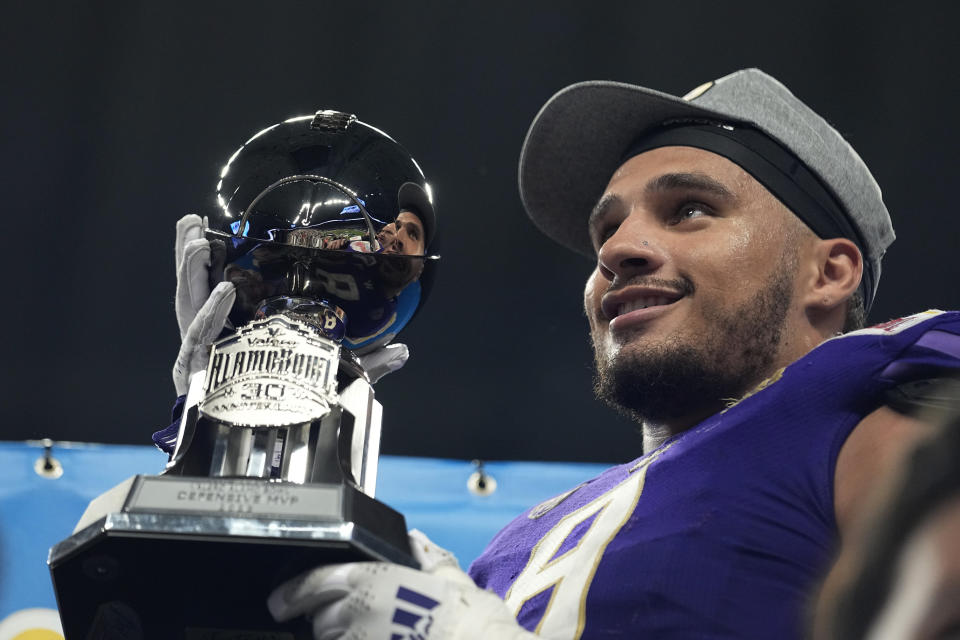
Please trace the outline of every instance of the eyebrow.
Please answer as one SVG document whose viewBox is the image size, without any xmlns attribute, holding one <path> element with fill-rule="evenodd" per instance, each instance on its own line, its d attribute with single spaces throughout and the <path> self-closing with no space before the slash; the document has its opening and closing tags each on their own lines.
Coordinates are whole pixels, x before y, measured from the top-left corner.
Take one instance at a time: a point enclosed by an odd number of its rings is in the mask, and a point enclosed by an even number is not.
<svg viewBox="0 0 960 640">
<path fill-rule="evenodd" d="M 703 173 L 691 172 L 693 173 L 669 173 L 661 175 L 647 183 L 644 190 L 648 194 L 676 190 L 695 190 L 707 193 L 726 200 L 733 201 L 737 199 L 735 194 L 719 181 Z"/>
<path fill-rule="evenodd" d="M 692 190 L 706 193 L 730 202 L 734 202 L 738 199 L 735 194 L 723 184 L 715 179 L 703 173 L 691 172 L 689 173 L 671 173 L 663 174 L 649 181 L 644 188 L 645 194 L 652 194 L 680 190 Z M 600 220 L 613 208 L 624 205 L 623 198 L 615 194 L 607 194 L 593 208 L 588 219 L 588 228 L 592 228 L 594 224 Z"/>
</svg>

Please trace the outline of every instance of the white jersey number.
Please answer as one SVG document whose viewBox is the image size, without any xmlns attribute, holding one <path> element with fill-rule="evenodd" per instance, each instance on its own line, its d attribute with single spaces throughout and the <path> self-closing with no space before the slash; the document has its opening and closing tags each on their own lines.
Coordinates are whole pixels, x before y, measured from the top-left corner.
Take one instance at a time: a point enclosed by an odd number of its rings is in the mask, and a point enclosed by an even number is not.
<svg viewBox="0 0 960 640">
<path fill-rule="evenodd" d="M 588 590 L 604 551 L 632 514 L 643 490 L 647 467 L 667 449 L 669 445 L 638 463 L 627 479 L 594 500 L 561 519 L 540 541 L 532 550 L 527 565 L 517 578 L 506 595 L 505 601 L 516 616 L 527 601 L 552 587 L 552 592 L 544 613 L 535 631 L 543 637 L 560 640 L 578 640 L 585 626 L 585 607 Z M 591 518 L 592 522 L 575 547 L 557 556 L 560 547 L 576 528 Z"/>
</svg>

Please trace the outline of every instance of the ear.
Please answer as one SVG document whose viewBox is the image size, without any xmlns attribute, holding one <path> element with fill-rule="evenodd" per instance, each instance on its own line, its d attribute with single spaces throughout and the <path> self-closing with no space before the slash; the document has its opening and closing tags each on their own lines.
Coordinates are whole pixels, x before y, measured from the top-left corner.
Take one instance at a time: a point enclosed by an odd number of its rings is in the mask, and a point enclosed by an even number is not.
<svg viewBox="0 0 960 640">
<path fill-rule="evenodd" d="M 863 268 L 861 252 L 853 242 L 845 238 L 818 239 L 812 249 L 813 276 L 808 282 L 802 298 L 807 313 L 813 320 L 840 314 L 845 315 L 845 303 L 855 292 L 860 284 Z"/>
</svg>

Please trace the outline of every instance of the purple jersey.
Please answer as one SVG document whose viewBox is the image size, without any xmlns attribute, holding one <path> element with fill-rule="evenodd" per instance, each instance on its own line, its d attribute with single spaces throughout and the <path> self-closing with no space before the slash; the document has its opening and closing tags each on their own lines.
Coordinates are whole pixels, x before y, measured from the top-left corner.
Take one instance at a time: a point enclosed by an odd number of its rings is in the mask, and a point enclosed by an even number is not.
<svg viewBox="0 0 960 640">
<path fill-rule="evenodd" d="M 524 627 L 550 638 L 765 638 L 800 638 L 803 634 L 803 615 L 811 591 L 828 568 L 837 537 L 833 500 L 834 469 L 840 448 L 858 421 L 883 404 L 884 392 L 903 382 L 960 368 L 960 313 L 927 312 L 829 340 L 769 379 L 753 394 L 632 462 L 609 469 L 601 475 L 522 514 L 497 535 L 469 570 L 476 583 L 501 595 Z"/>
</svg>

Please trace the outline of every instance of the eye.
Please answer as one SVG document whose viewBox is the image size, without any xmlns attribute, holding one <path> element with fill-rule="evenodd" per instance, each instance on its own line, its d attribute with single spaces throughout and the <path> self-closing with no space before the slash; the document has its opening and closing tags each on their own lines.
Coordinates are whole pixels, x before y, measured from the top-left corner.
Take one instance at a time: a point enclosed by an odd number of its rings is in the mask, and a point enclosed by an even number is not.
<svg viewBox="0 0 960 640">
<path fill-rule="evenodd" d="M 713 210 L 708 206 L 702 203 L 696 202 L 687 202 L 678 208 L 668 220 L 669 224 L 676 224 L 681 223 L 687 220 L 713 215 Z"/>
</svg>

